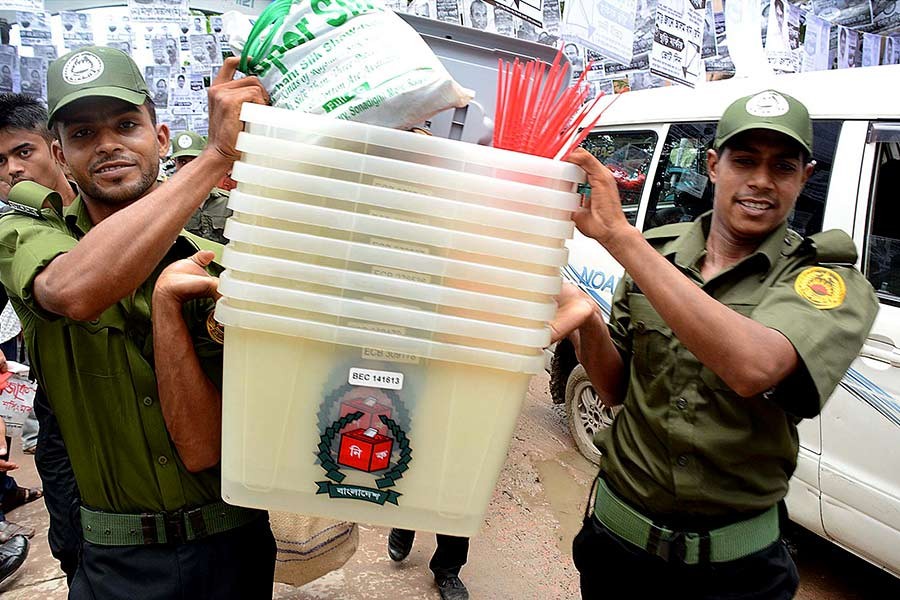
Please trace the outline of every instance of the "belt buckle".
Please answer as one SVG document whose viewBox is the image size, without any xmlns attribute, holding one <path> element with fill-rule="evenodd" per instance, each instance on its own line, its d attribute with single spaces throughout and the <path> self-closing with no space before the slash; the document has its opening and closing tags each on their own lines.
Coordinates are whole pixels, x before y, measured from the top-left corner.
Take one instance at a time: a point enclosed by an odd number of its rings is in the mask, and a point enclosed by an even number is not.
<svg viewBox="0 0 900 600">
<path fill-rule="evenodd" d="M 666 562 L 672 562 L 677 561 L 681 563 L 685 562 L 687 548 L 685 532 L 675 531 L 670 539 L 661 539 L 659 540 L 656 554 Z"/>
<path fill-rule="evenodd" d="M 184 515 L 183 511 L 180 510 L 175 512 L 163 514 L 163 522 L 166 535 L 166 542 L 170 544 L 181 544 L 187 541 L 187 534 Z"/>
</svg>

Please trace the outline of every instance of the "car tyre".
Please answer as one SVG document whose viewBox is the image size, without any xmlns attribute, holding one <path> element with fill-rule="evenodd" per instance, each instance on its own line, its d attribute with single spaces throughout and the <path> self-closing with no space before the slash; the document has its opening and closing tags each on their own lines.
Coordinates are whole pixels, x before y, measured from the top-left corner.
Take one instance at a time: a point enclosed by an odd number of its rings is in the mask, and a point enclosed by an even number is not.
<svg viewBox="0 0 900 600">
<path fill-rule="evenodd" d="M 583 367 L 579 364 L 572 371 L 568 379 L 565 394 L 565 402 L 567 421 L 569 429 L 581 454 L 594 464 L 599 464 L 601 454 L 592 441 L 597 432 L 610 427 L 621 407 L 609 407 L 602 404 L 599 399 L 594 388 Z"/>
</svg>

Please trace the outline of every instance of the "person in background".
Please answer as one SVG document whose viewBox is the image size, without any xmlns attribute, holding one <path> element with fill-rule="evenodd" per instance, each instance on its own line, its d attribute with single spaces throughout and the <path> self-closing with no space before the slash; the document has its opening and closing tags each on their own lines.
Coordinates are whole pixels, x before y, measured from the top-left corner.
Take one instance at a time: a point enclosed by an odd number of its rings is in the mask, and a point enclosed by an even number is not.
<svg viewBox="0 0 900 600">
<path fill-rule="evenodd" d="M 78 512 L 80 496 L 59 425 L 42 386 L 38 386 L 34 401 L 34 413 L 39 427 L 33 427 L 28 420 L 23 428 L 23 448 L 26 452 L 34 448 L 35 464 L 42 481 L 45 504 L 49 514 L 48 542 L 53 556 L 57 558 L 70 583 L 78 564 L 82 541 Z M 75 186 L 69 181 L 63 168 L 53 157 L 54 136 L 47 126 L 47 111 L 37 100 L 21 94 L 0 94 L 0 180 L 11 187 L 24 181 L 32 182 L 53 190 L 58 194 L 62 207 L 70 206 L 76 196 Z M 37 434 L 33 441 L 29 433 L 36 428 Z M 3 299 L 5 305 L 6 295 L 4 290 Z"/>
<path fill-rule="evenodd" d="M 265 512 L 226 505 L 221 498 L 218 448 L 197 448 L 168 433 L 188 421 L 195 432 L 212 425 L 189 410 L 162 406 L 152 341 L 151 298 L 156 281 L 166 266 L 198 252 L 200 240 L 180 235 L 184 224 L 239 155 L 234 146 L 241 124 L 237 116 L 243 102 L 267 103 L 268 96 L 255 76 L 234 80 L 238 59 L 230 59 L 209 90 L 210 140 L 207 150 L 162 185 L 157 182 L 159 159 L 169 152 L 169 131 L 157 122 L 151 94 L 137 66 L 124 52 L 104 47 L 89 46 L 67 54 L 51 64 L 48 72 L 49 126 L 58 134 L 53 154 L 72 174 L 80 193 L 68 208 L 61 210 L 52 191 L 22 182 L 12 188 L 9 199 L 22 207 L 0 219 L 0 278 L 22 320 L 33 375 L 45 390 L 58 419 L 81 493 L 82 556 L 68 595 L 74 599 L 266 598 L 272 595 L 275 545 Z M 210 306 L 197 304 L 187 317 L 192 327 L 206 324 Z M 33 213 L 47 202 L 52 206 L 36 218 Z M 84 76 L 77 79 L 64 76 L 75 68 Z M 215 372 L 215 358 L 207 366 Z"/>
<path fill-rule="evenodd" d="M 461 569 L 467 561 L 469 538 L 436 534 L 437 546 L 429 565 L 442 600 L 468 600 L 469 596 L 467 589 L 459 577 Z M 400 562 L 408 556 L 412 548 L 416 532 L 409 530 L 392 528 L 389 535 L 388 551 L 390 558 L 396 562 Z"/>
<path fill-rule="evenodd" d="M 582 598 L 665 598 L 675 594 L 697 599 L 728 598 L 777 600 L 793 598 L 799 583 L 798 571 L 780 535 L 781 508 L 798 456 L 797 422 L 817 415 L 860 350 L 878 311 L 878 302 L 869 282 L 854 266 L 858 256 L 851 238 L 837 229 L 803 237 L 789 229 L 787 220 L 812 170 L 813 127 L 805 106 L 794 98 L 770 89 L 734 101 L 719 119 L 713 148 L 706 153 L 708 172 L 714 186 L 713 209 L 692 222 L 667 225 L 642 233 L 626 221 L 613 174 L 582 148 L 568 158 L 585 169 L 592 192 L 573 218 L 580 231 L 600 243 L 624 269 L 607 326 L 596 304 L 571 285 L 564 286 L 553 328 L 556 340 L 568 335 L 603 404 L 623 406 L 612 426 L 597 437 L 602 456 L 594 505 L 573 543 L 573 559 L 580 573 Z"/>
<path fill-rule="evenodd" d="M 5 532 L 0 537 L 0 584 L 21 568 L 27 558 L 30 546 L 28 538 L 22 533 Z M 9 485 L 10 480 L 14 486 L 16 482 L 7 475 L 7 471 L 16 469 L 17 465 L 8 461 L 9 448 L 7 442 L 5 422 L 0 417 L 0 472 L 2 476 L 0 480 L 0 490 Z M 0 358 L 0 373 L 6 371 L 5 359 Z"/>
<path fill-rule="evenodd" d="M 226 244 L 228 240 L 224 235 L 225 220 L 233 213 L 227 206 L 229 198 L 229 191 L 234 187 L 233 182 L 227 174 L 211 192 L 202 205 L 192 215 L 185 226 L 185 230 L 206 239 L 222 244 Z M 203 137 L 193 132 L 185 131 L 174 134 L 172 138 L 172 148 L 173 152 L 170 158 L 174 161 L 176 172 L 197 157 L 206 148 L 207 142 Z"/>
</svg>

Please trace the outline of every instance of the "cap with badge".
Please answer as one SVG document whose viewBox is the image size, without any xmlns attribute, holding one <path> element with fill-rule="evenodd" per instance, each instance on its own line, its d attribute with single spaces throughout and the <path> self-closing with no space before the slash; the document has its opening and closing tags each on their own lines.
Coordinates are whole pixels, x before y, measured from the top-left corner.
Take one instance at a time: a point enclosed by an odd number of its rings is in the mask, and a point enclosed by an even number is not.
<svg viewBox="0 0 900 600">
<path fill-rule="evenodd" d="M 187 157 L 196 157 L 206 148 L 207 142 L 204 137 L 196 133 L 188 131 L 183 131 L 172 136 L 172 154 L 170 158 Z"/>
<path fill-rule="evenodd" d="M 51 124 L 60 110 L 74 101 L 88 97 L 108 97 L 118 99 L 136 105 L 141 105 L 151 96 L 139 69 L 130 56 L 118 49 L 98 46 L 87 46 L 71 52 L 52 62 L 48 69 L 48 120 Z"/>
<path fill-rule="evenodd" d="M 812 155 L 813 139 L 812 125 L 807 108 L 798 100 L 786 94 L 773 90 L 766 90 L 737 100 L 727 107 L 717 125 L 714 147 L 718 149 L 730 139 L 736 135 L 752 129 L 766 129 L 783 134 L 798 142 L 808 153 Z"/>
</svg>

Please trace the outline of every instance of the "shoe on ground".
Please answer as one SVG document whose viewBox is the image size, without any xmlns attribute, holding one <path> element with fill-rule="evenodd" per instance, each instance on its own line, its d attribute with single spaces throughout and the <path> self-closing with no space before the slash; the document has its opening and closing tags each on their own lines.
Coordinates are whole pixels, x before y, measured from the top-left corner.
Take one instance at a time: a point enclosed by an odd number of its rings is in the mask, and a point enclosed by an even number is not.
<svg viewBox="0 0 900 600">
<path fill-rule="evenodd" d="M 388 546 L 388 551 L 390 558 L 394 561 L 399 562 L 405 559 L 410 553 L 415 537 L 415 531 L 406 530 L 402 529 L 392 528 L 389 535 Z"/>
<path fill-rule="evenodd" d="M 30 545 L 28 539 L 23 536 L 15 536 L 4 543 L 0 545 L 0 584 L 16 572 L 24 563 L 27 557 Z"/>
<path fill-rule="evenodd" d="M 5 513 L 10 512 L 19 507 L 37 500 L 43 496 L 43 491 L 39 488 L 33 488 L 18 486 L 5 493 L 2 498 L 2 504 L 0 504 L 0 509 Z"/>
<path fill-rule="evenodd" d="M 442 600 L 469 600 L 469 594 L 466 587 L 457 575 L 435 576 L 435 582 L 438 588 Z"/>
<path fill-rule="evenodd" d="M 5 520 L 1 520 L 0 523 L 0 544 L 3 544 L 17 536 L 23 536 L 29 538 L 33 537 L 35 534 L 35 528 L 30 526 L 22 525 Z"/>
</svg>

